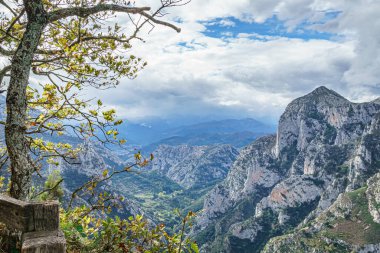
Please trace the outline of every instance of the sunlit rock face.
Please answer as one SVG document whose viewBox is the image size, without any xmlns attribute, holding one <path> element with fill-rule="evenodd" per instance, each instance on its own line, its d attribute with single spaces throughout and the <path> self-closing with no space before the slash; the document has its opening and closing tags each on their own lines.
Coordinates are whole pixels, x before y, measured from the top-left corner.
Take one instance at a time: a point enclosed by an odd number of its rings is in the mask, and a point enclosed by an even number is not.
<svg viewBox="0 0 380 253">
<path fill-rule="evenodd" d="M 205 200 L 203 212 L 198 216 L 193 233 L 198 236 L 205 252 L 258 252 L 270 238 L 317 216 L 332 204 L 342 192 L 354 190 L 366 184 L 367 179 L 380 170 L 380 149 L 379 132 L 380 104 L 378 100 L 366 103 L 353 103 L 326 87 L 320 87 L 309 94 L 295 100 L 289 104 L 279 121 L 277 135 L 260 138 L 240 151 L 239 155 L 224 181 L 211 190 Z"/>
<path fill-rule="evenodd" d="M 373 217 L 373 221 L 380 224 L 380 172 L 373 177 L 368 180 L 368 187 L 366 193 L 366 194 L 368 201 L 368 206 L 370 213 Z"/>
</svg>

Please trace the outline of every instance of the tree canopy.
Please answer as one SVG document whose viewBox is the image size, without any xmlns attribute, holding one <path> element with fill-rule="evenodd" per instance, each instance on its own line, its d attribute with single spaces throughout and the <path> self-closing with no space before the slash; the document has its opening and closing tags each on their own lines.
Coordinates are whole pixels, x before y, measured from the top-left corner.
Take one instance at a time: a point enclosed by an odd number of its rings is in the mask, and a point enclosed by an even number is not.
<svg viewBox="0 0 380 253">
<path fill-rule="evenodd" d="M 148 6 L 136 6 L 135 2 L 120 0 L 59 0 L 49 1 L 43 0 L 5 1 L 1 0 L 0 5 L 3 12 L 0 17 L 0 54 L 7 64 L 0 71 L 1 90 L 6 91 L 6 109 L 5 136 L 6 146 L 3 149 L 1 165 L 10 164 L 11 177 L 10 192 L 12 197 L 26 199 L 30 198 L 31 180 L 32 173 L 39 171 L 43 160 L 54 163 L 58 158 L 70 162 L 79 150 L 66 142 L 52 142 L 47 136 L 74 135 L 82 139 L 93 138 L 104 143 L 108 142 L 123 144 L 125 140 L 118 140 L 117 126 L 123 122 L 116 117 L 116 110 L 105 108 L 100 100 L 95 103 L 83 98 L 83 90 L 87 87 L 94 87 L 98 89 L 105 89 L 117 86 L 121 77 L 135 78 L 138 72 L 146 66 L 147 62 L 131 53 L 132 40 L 143 40 L 141 34 L 144 28 L 152 29 L 157 25 L 180 31 L 174 24 L 163 20 L 169 8 L 184 5 L 188 1 L 178 0 L 161 0 L 157 9 L 153 10 Z M 29 81 L 32 75 L 38 82 Z"/>
</svg>

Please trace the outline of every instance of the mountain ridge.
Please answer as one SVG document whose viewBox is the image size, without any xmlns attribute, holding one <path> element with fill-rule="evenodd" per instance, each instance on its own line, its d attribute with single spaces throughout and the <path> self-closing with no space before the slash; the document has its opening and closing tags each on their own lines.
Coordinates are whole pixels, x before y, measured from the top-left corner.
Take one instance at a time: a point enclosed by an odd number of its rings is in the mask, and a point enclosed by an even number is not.
<svg viewBox="0 0 380 253">
<path fill-rule="evenodd" d="M 242 147 L 255 139 L 259 136 L 276 131 L 273 126 L 261 122 L 252 118 L 244 118 L 242 119 L 231 119 L 204 121 L 197 123 L 178 126 L 173 127 L 167 123 L 160 124 L 156 121 L 151 124 L 149 122 L 145 124 L 136 124 L 130 123 L 123 124 L 120 130 L 121 135 L 133 143 L 142 145 L 144 150 L 152 151 L 161 144 L 179 145 L 182 144 L 201 145 L 214 144 L 229 144 L 233 140 L 233 136 L 238 136 L 241 140 L 235 142 L 234 147 Z"/>
</svg>

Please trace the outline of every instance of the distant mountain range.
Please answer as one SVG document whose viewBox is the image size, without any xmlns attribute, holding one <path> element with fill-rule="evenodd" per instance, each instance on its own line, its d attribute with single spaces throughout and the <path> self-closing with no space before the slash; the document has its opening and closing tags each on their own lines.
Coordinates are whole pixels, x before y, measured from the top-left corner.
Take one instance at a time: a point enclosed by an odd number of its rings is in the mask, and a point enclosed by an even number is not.
<svg viewBox="0 0 380 253">
<path fill-rule="evenodd" d="M 156 119 L 155 121 L 138 124 L 134 123 L 126 123 L 121 126 L 120 131 L 121 135 L 127 139 L 129 143 L 142 145 L 146 151 L 152 151 L 161 144 L 174 145 L 188 144 L 190 145 L 230 144 L 236 147 L 241 147 L 246 145 L 254 140 L 258 137 L 266 134 L 275 132 L 275 127 L 250 118 L 244 119 L 230 119 L 210 121 L 194 124 L 173 127 L 172 125 L 163 120 L 160 124 Z"/>
<path fill-rule="evenodd" d="M 147 152 L 153 152 L 156 148 L 162 144 L 171 145 L 181 145 L 185 144 L 198 146 L 200 145 L 229 144 L 238 148 L 243 147 L 259 137 L 277 131 L 274 125 L 264 123 L 251 118 L 239 119 L 229 119 L 206 121 L 199 122 L 199 119 L 195 120 L 197 123 L 191 123 L 191 118 L 185 121 L 182 119 L 175 120 L 175 119 L 168 120 L 156 118 L 137 123 L 126 120 L 123 124 L 118 127 L 120 138 L 124 138 L 128 141 L 128 145 L 138 149 L 142 149 Z M 5 119 L 5 97 L 0 94 L 0 119 Z M 79 143 L 76 137 L 65 136 L 66 139 L 71 139 L 70 142 Z M 187 124 L 181 125 L 182 121 L 187 122 Z"/>
</svg>

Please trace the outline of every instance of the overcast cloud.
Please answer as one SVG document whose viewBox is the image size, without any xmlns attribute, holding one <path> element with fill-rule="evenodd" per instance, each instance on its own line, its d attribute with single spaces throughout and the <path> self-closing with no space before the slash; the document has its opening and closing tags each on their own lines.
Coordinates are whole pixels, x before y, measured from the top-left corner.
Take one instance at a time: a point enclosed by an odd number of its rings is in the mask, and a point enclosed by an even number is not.
<svg viewBox="0 0 380 253">
<path fill-rule="evenodd" d="M 367 101 L 380 96 L 380 1 L 360 0 L 353 1 L 291 0 L 284 1 L 264 0 L 246 0 L 224 1 L 216 0 L 193 0 L 189 5 L 171 10 L 169 19 L 182 21 L 178 24 L 182 29 L 180 35 L 165 27 L 156 27 L 146 38 L 146 43 L 135 43 L 132 53 L 142 57 L 147 61 L 148 65 L 135 80 L 122 80 L 119 87 L 101 93 L 90 91 L 89 96 L 100 96 L 109 105 L 116 107 L 122 117 L 132 120 L 154 117 L 169 118 L 179 116 L 207 116 L 220 118 L 227 117 L 251 117 L 275 121 L 291 100 L 308 92 L 318 86 L 323 85 L 335 90 L 353 101 Z M 285 33 L 258 34 L 255 27 L 272 19 L 275 14 L 277 27 L 273 27 L 274 31 L 282 26 L 286 29 Z M 208 36 L 210 25 L 218 26 L 220 36 Z M 311 38 L 301 36 L 287 36 L 287 34 L 305 33 L 320 34 Z M 235 36 L 241 25 L 252 26 L 251 30 L 247 29 Z M 146 1 L 149 5 L 156 1 Z"/>
</svg>

